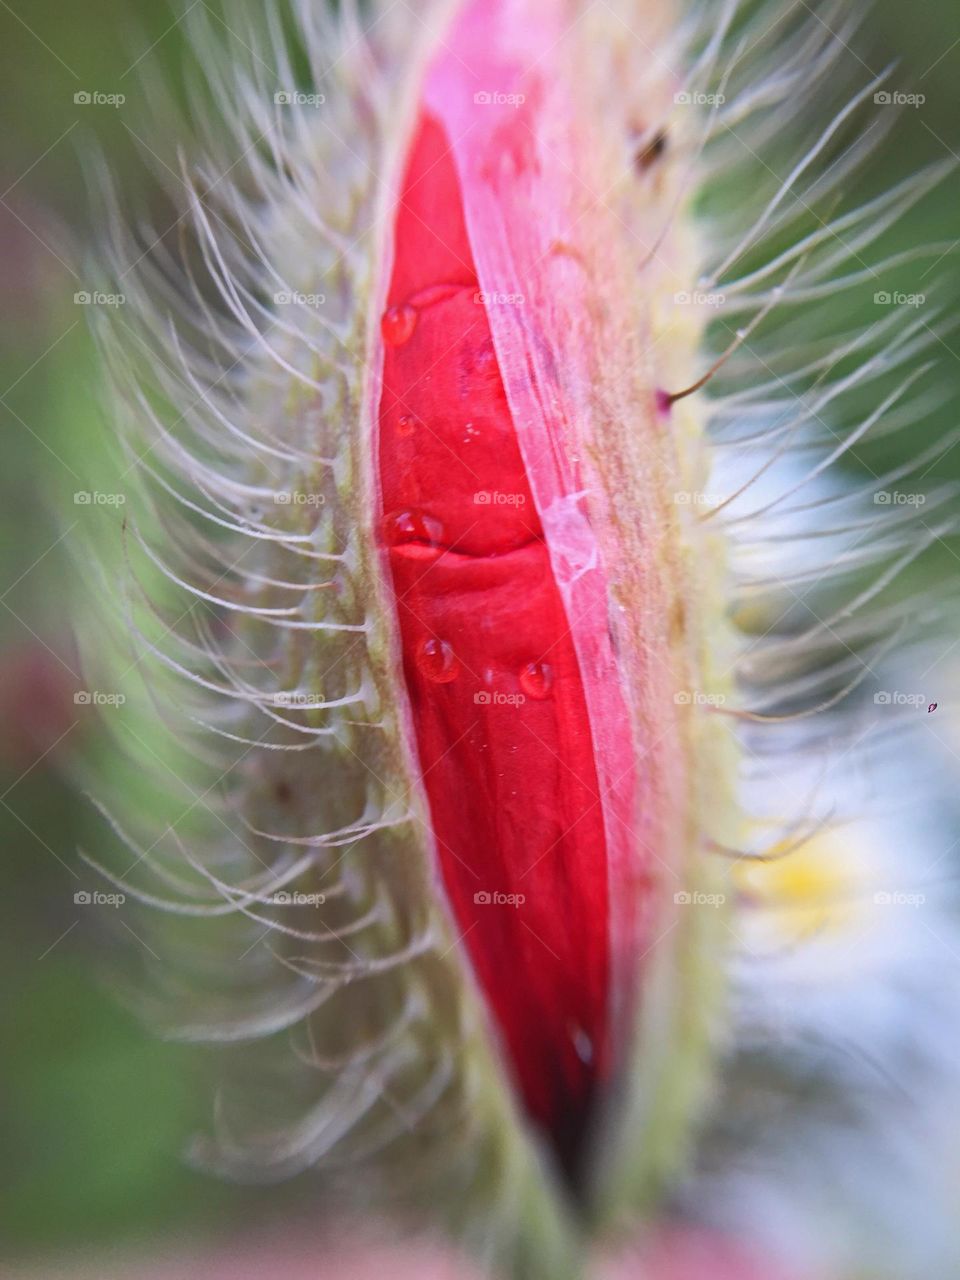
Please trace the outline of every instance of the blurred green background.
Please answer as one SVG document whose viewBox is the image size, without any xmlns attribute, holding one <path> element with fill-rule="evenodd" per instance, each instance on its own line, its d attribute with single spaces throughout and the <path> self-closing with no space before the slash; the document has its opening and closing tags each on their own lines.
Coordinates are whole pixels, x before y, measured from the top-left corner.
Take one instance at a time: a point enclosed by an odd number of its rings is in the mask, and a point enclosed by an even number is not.
<svg viewBox="0 0 960 1280">
<path fill-rule="evenodd" d="M 0 0 L 0 95 L 4 124 L 0 155 L 0 420 L 3 445 L 0 487 L 0 823 L 6 885 L 0 897 L 0 982 L 3 986 L 2 1083 L 0 1087 L 0 1235 L 6 1255 L 27 1256 L 87 1246 L 223 1230 L 284 1207 L 288 1192 L 264 1193 L 224 1186 L 188 1168 L 180 1157 L 185 1141 L 204 1122 L 210 1100 L 195 1086 L 186 1052 L 149 1038 L 109 994 L 80 939 L 74 892 L 91 886 L 75 855 L 92 818 L 68 776 L 74 754 L 97 750 L 72 694 L 80 684 L 66 604 L 71 538 L 79 520 L 121 521 L 117 509 L 64 508 L 64 494 L 98 488 L 104 448 L 95 354 L 75 292 L 91 286 L 78 263 L 92 232 L 85 213 L 87 184 L 96 180 L 85 148 L 95 136 L 127 189 L 152 202 L 131 129 L 140 130 L 138 59 L 174 73 L 184 56 L 181 8 L 154 0 Z M 896 86 L 926 94 L 922 109 L 909 110 L 865 182 L 865 192 L 902 177 L 919 163 L 960 152 L 960 12 L 956 0 L 879 0 L 864 30 L 863 77 L 899 55 Z M 947 181 L 884 247 L 960 236 L 960 188 Z M 904 461 L 956 421 L 956 400 L 918 433 L 902 432 L 862 455 L 877 470 Z M 960 293 L 957 259 L 945 257 L 932 276 L 954 310 Z M 938 347 L 947 377 L 960 386 L 960 339 L 948 333 Z M 125 93 L 130 107 L 74 104 L 75 93 Z M 926 480 L 960 479 L 959 447 Z M 940 546 L 941 571 L 955 574 L 957 558 Z M 930 266 L 922 263 L 904 277 L 907 288 Z"/>
</svg>

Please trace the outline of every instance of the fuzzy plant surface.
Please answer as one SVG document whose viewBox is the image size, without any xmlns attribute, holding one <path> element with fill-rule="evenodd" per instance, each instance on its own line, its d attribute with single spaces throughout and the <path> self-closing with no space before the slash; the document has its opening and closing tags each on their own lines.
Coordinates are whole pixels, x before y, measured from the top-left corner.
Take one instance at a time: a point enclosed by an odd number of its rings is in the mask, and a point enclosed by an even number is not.
<svg viewBox="0 0 960 1280">
<path fill-rule="evenodd" d="M 940 625 L 941 603 L 900 592 L 901 573 L 952 527 L 947 492 L 878 504 L 876 494 L 920 491 L 906 471 L 857 488 L 834 473 L 865 438 L 911 427 L 938 403 L 935 320 L 892 305 L 858 326 L 846 301 L 944 244 L 883 256 L 883 238 L 950 169 L 947 161 L 852 206 L 845 192 L 897 119 L 885 79 L 849 52 L 864 14 L 849 4 L 679 4 L 672 0 L 455 0 L 339 6 L 279 1 L 187 15 L 197 62 L 185 103 L 154 80 L 149 159 L 175 214 L 153 226 L 98 173 L 104 239 L 97 278 L 127 306 L 96 314 L 128 495 L 123 526 L 80 567 L 99 612 L 84 625 L 88 668 L 128 697 L 91 791 L 104 823 L 86 857 L 142 910 L 123 986 L 160 1032 L 214 1047 L 211 1123 L 191 1157 L 230 1178 L 315 1180 L 318 1216 L 360 1211 L 445 1235 L 493 1273 L 533 1279 L 583 1276 L 592 1256 L 664 1227 L 714 1228 L 800 1262 L 813 1275 L 900 1276 L 915 1237 L 886 1211 L 891 1184 L 916 1200 L 933 1269 L 956 1255 L 944 1223 L 950 1157 L 920 1137 L 955 1082 L 945 1023 L 958 1012 L 955 991 L 923 992 L 918 965 L 956 967 L 947 915 L 925 934 L 900 899 L 904 872 L 889 822 L 865 827 L 862 778 L 908 730 L 913 706 L 864 717 L 888 656 Z M 910 1059 L 913 1142 L 904 1140 L 884 1090 Z"/>
</svg>

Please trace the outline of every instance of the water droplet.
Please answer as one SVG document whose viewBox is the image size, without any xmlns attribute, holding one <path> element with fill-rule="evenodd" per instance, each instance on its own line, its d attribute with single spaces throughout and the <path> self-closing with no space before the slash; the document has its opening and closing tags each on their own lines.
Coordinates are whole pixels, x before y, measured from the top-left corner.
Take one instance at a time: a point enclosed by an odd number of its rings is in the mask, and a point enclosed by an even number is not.
<svg viewBox="0 0 960 1280">
<path fill-rule="evenodd" d="M 389 346 L 398 346 L 407 342 L 412 336 L 416 328 L 418 319 L 417 309 L 407 303 L 399 305 L 390 307 L 384 314 L 381 321 L 381 329 L 384 342 Z"/>
<path fill-rule="evenodd" d="M 443 527 L 439 520 L 420 510 L 411 508 L 392 513 L 385 518 L 383 526 L 385 539 L 388 545 L 395 546 L 412 543 L 423 543 L 433 545 L 442 545 Z"/>
<path fill-rule="evenodd" d="M 460 664 L 448 642 L 431 637 L 424 640 L 419 645 L 416 656 L 416 662 L 419 669 L 426 678 L 436 683 L 449 683 L 457 677 L 460 669 Z"/>
<path fill-rule="evenodd" d="M 594 1055 L 593 1041 L 583 1028 L 574 1025 L 571 1029 L 571 1035 L 577 1055 L 583 1063 L 588 1064 L 592 1062 Z"/>
<path fill-rule="evenodd" d="M 541 661 L 530 662 L 521 672 L 519 679 L 520 687 L 526 695 L 536 700 L 544 700 L 550 696 L 553 685 L 553 672 L 549 664 Z"/>
<path fill-rule="evenodd" d="M 398 436 L 407 437 L 413 435 L 418 425 L 418 420 L 414 415 L 404 414 L 398 418 L 396 430 Z"/>
</svg>

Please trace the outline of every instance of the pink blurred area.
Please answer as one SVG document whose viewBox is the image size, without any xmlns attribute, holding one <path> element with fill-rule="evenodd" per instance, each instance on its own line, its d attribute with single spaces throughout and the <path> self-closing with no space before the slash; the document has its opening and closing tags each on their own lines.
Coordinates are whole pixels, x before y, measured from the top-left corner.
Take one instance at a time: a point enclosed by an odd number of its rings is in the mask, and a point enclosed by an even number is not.
<svg viewBox="0 0 960 1280">
<path fill-rule="evenodd" d="M 771 1258 L 756 1248 L 708 1231 L 678 1228 L 662 1231 L 644 1246 L 628 1248 L 601 1261 L 591 1271 L 590 1280 L 832 1280 L 827 1277 L 815 1276 L 788 1268 L 782 1260 Z"/>
<path fill-rule="evenodd" d="M 393 1241 L 385 1239 L 314 1238 L 308 1235 L 278 1234 L 159 1256 L 160 1253 L 114 1254 L 49 1263 L 43 1267 L 0 1273 L 5 1280 L 496 1280 L 492 1275 L 446 1249 L 430 1243 Z M 598 1259 L 588 1267 L 584 1280 L 829 1280 L 797 1272 L 749 1247 L 707 1232 L 675 1230 L 659 1234 L 651 1242 Z"/>
<path fill-rule="evenodd" d="M 83 721 L 86 708 L 73 702 L 79 683 L 75 670 L 76 661 L 57 652 L 55 645 L 39 638 L 4 647 L 0 652 L 0 764 L 19 771 L 29 770 L 43 761 L 51 763 L 56 753 L 67 750 L 72 731 Z"/>
</svg>

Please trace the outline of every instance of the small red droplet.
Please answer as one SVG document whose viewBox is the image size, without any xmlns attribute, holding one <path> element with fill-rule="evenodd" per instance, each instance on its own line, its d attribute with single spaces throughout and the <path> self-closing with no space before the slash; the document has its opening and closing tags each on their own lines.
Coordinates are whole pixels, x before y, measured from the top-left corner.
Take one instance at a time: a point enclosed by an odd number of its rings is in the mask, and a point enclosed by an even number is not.
<svg viewBox="0 0 960 1280">
<path fill-rule="evenodd" d="M 536 700 L 544 700 L 550 696 L 553 686 L 553 672 L 549 664 L 541 661 L 530 662 L 521 672 L 519 679 L 520 687 L 526 695 Z"/>
<path fill-rule="evenodd" d="M 443 536 L 443 526 L 439 520 L 417 509 L 404 509 L 386 516 L 383 527 L 385 539 L 388 545 L 396 546 L 412 543 L 441 545 Z"/>
<path fill-rule="evenodd" d="M 448 642 L 431 637 L 422 641 L 417 651 L 416 662 L 419 669 L 426 678 L 436 683 L 449 683 L 457 677 L 460 669 L 460 664 Z"/>
<path fill-rule="evenodd" d="M 396 431 L 398 436 L 405 437 L 411 436 L 415 431 L 418 424 L 418 420 L 414 415 L 405 414 L 398 417 Z"/>
<path fill-rule="evenodd" d="M 398 306 L 392 306 L 384 314 L 381 321 L 381 328 L 383 339 L 388 346 L 400 346 L 409 340 L 416 329 L 418 318 L 418 312 L 412 305 L 404 303 Z"/>
</svg>

